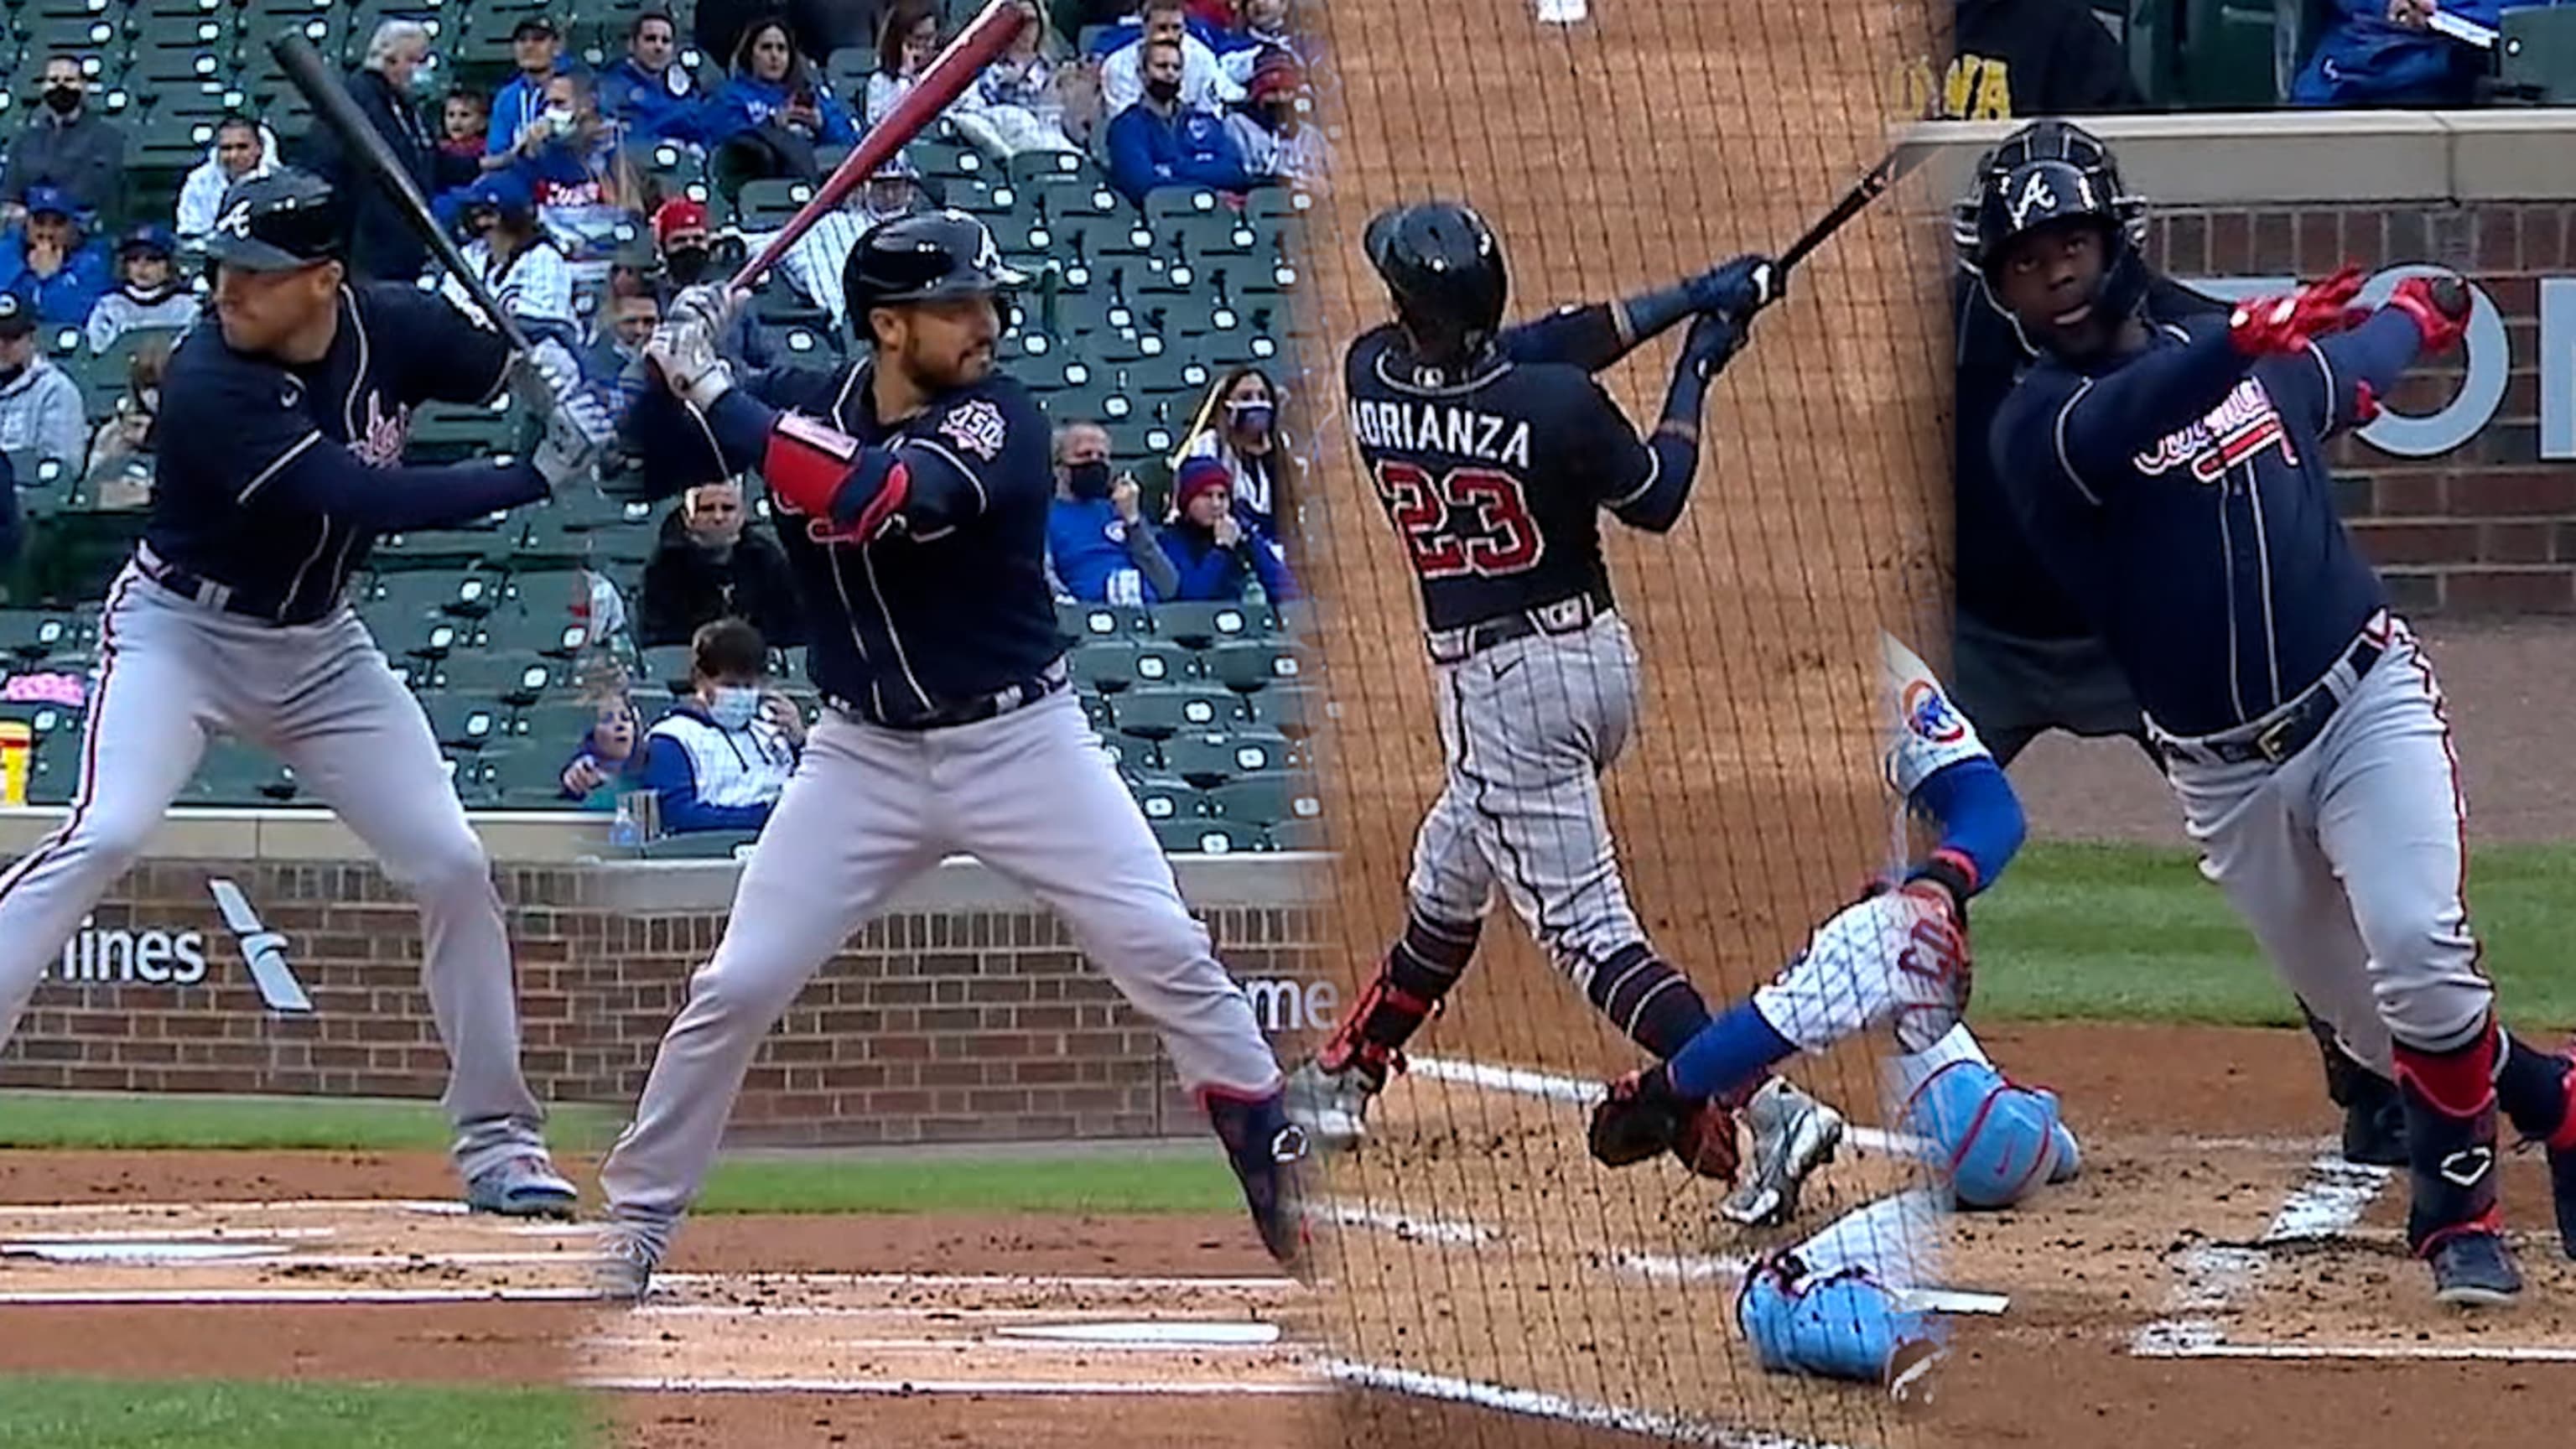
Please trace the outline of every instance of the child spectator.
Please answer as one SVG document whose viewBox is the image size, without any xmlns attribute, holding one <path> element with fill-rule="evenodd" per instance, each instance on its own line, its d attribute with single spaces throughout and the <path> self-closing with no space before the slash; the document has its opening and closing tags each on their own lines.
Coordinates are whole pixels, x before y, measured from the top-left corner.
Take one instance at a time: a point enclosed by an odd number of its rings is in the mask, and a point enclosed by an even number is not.
<svg viewBox="0 0 2576 1449">
<path fill-rule="evenodd" d="M 620 126 L 631 141 L 695 143 L 702 132 L 700 113 L 704 104 L 688 66 L 676 63 L 677 33 L 673 17 L 665 11 L 649 10 L 638 15 L 630 25 L 627 56 L 600 78 L 599 109 Z"/>
<path fill-rule="evenodd" d="M 614 810 L 617 796 L 646 788 L 640 718 L 620 678 L 585 691 L 594 710 L 594 720 L 560 776 L 561 797 L 589 809 Z"/>
<path fill-rule="evenodd" d="M 1221 117 L 1184 99 L 1180 47 L 1169 41 L 1145 42 L 1143 98 L 1115 115 L 1107 130 L 1111 183 L 1140 208 L 1148 192 L 1165 187 L 1194 186 L 1233 192 L 1246 191 L 1267 181 L 1249 172 Z"/>
<path fill-rule="evenodd" d="M 489 119 L 489 98 L 479 91 L 461 87 L 449 92 L 442 102 L 440 138 L 433 166 L 441 192 L 470 184 L 484 171 L 498 166 L 487 167 Z"/>
<path fill-rule="evenodd" d="M 1229 479 L 1224 465 L 1210 458 L 1193 458 L 1183 461 L 1174 481 L 1175 519 L 1163 532 L 1161 543 L 1177 574 L 1176 601 L 1240 602 L 1249 584 L 1257 580 L 1270 602 L 1295 598 L 1295 587 L 1276 545 L 1265 535 L 1247 528 L 1233 511 Z"/>
<path fill-rule="evenodd" d="M 754 24 L 745 31 L 734 58 L 732 77 L 713 99 L 706 119 L 707 144 L 718 149 L 717 171 L 733 185 L 757 178 L 819 179 L 816 146 L 855 144 L 858 131 L 849 111 L 807 61 L 795 51 L 786 24 L 774 18 Z"/>
<path fill-rule="evenodd" d="M 128 359 L 126 391 L 115 402 L 113 414 L 101 423 L 90 442 L 86 473 L 100 509 L 142 508 L 149 503 L 153 459 L 157 451 L 157 420 L 162 382 L 172 345 L 169 339 L 155 337 L 141 344 Z"/>
<path fill-rule="evenodd" d="M 768 652 L 759 630 L 738 619 L 723 619 L 700 628 L 692 641 L 692 694 L 650 728 L 645 746 L 644 785 L 656 793 L 661 826 L 667 833 L 760 829 L 766 822 L 796 764 L 804 739 L 804 721 L 790 700 L 764 688 Z"/>
<path fill-rule="evenodd" d="M 728 479 L 691 488 L 663 521 L 655 554 L 645 567 L 640 604 L 639 644 L 649 648 L 689 641 L 707 623 L 729 617 L 748 620 L 768 639 L 786 648 L 803 643 L 803 617 L 797 601 L 793 575 L 780 544 L 764 530 L 751 525 L 739 485 Z"/>
<path fill-rule="evenodd" d="M 560 248 L 547 236 L 539 220 L 534 198 L 525 179 L 503 170 L 484 176 L 458 198 L 469 239 L 461 253 L 508 313 L 535 341 L 551 336 L 570 350 L 578 350 L 580 331 L 573 309 L 570 272 Z M 473 310 L 460 282 L 448 277 L 440 288 L 460 309 Z"/>
<path fill-rule="evenodd" d="M 31 302 L 38 320 L 48 325 L 78 327 L 86 324 L 91 310 L 109 288 L 112 265 L 104 246 L 85 238 L 74 201 L 55 187 L 39 185 L 26 192 L 28 216 L 22 225 L 0 238 L 0 288 Z"/>
<path fill-rule="evenodd" d="M 1109 433 L 1096 423 L 1076 421 L 1058 425 L 1051 440 L 1057 488 L 1048 518 L 1049 566 L 1061 596 L 1084 602 L 1138 606 L 1175 597 L 1179 577 L 1153 526 L 1142 517 L 1137 483 L 1131 474 L 1113 476 Z"/>
<path fill-rule="evenodd" d="M 1184 456 L 1212 458 L 1226 467 L 1235 514 L 1256 533 L 1273 539 L 1279 535 L 1278 519 L 1289 503 L 1288 479 L 1296 463 L 1280 421 L 1278 391 L 1265 372 L 1254 365 L 1233 369 L 1215 385 L 1208 425 L 1185 441 Z"/>
<path fill-rule="evenodd" d="M 1035 0 L 1017 0 L 1024 22 L 1007 50 L 981 73 L 950 111 L 951 119 L 980 146 L 1007 157 L 1027 151 L 1076 151 L 1080 149 L 1063 128 L 1064 103 L 1056 84 L 1056 67 L 1043 51 L 1047 33 Z"/>
<path fill-rule="evenodd" d="M 183 244 L 198 245 L 212 229 L 223 195 L 235 183 L 267 174 L 278 166 L 276 139 L 266 128 L 245 116 L 231 115 L 217 122 L 206 160 L 190 171 L 184 180 L 176 209 L 176 234 Z"/>
<path fill-rule="evenodd" d="M 92 353 L 105 353 L 124 332 L 149 329 L 182 330 L 192 324 L 201 308 L 199 298 L 179 280 L 174 263 L 176 240 L 168 228 L 149 223 L 129 231 L 119 250 L 120 283 L 96 302 L 87 320 L 86 339 Z"/>
</svg>

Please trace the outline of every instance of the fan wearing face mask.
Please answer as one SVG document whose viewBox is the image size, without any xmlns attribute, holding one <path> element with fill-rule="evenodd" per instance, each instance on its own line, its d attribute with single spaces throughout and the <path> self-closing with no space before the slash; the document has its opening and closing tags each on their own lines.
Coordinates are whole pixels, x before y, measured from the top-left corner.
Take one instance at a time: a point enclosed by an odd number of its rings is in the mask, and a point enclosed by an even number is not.
<svg viewBox="0 0 2576 1449">
<path fill-rule="evenodd" d="M 1257 367 L 1244 365 L 1215 383 L 1212 401 L 1201 410 L 1206 424 L 1187 440 L 1181 453 L 1184 458 L 1210 458 L 1224 465 L 1229 475 L 1234 515 L 1245 526 L 1266 537 L 1278 537 L 1280 516 L 1287 511 L 1290 472 L 1296 465 L 1279 418 L 1279 391 L 1266 373 Z"/>
<path fill-rule="evenodd" d="M 1104 428 L 1093 422 L 1071 421 L 1055 428 L 1052 444 L 1056 488 L 1048 525 L 1049 568 L 1059 595 L 1081 602 L 1137 606 L 1178 597 L 1178 573 L 1141 509 L 1140 488 L 1131 474 L 1113 472 L 1111 439 Z"/>
<path fill-rule="evenodd" d="M 702 625 L 692 640 L 692 693 L 652 726 L 645 739 L 644 787 L 656 792 L 661 827 L 669 833 L 758 830 L 766 823 L 793 770 L 804 743 L 804 721 L 790 700 L 766 688 L 767 647 L 756 627 L 735 618 Z"/>
<path fill-rule="evenodd" d="M 715 261 L 706 205 L 682 196 L 665 201 L 653 215 L 652 228 L 658 265 L 664 285 L 661 300 L 665 312 L 680 289 L 721 279 Z M 733 309 L 716 341 L 716 351 L 729 360 L 756 370 L 767 368 L 778 361 L 764 332 L 758 327 L 752 308 Z"/>
<path fill-rule="evenodd" d="M 88 105 L 90 83 L 81 58 L 58 52 L 44 61 L 38 86 L 38 103 L 8 145 L 0 195 L 13 219 L 28 209 L 28 193 L 36 187 L 52 187 L 67 195 L 76 208 L 94 215 L 110 214 L 124 202 L 124 131 Z"/>
</svg>

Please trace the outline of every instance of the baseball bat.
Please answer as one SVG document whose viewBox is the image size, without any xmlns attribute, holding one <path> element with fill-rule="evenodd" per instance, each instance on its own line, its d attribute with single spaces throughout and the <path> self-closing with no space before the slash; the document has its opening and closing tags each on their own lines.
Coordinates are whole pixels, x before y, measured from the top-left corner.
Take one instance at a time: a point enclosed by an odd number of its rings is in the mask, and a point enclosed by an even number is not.
<svg viewBox="0 0 2576 1449">
<path fill-rule="evenodd" d="M 318 119 L 331 130 L 356 168 L 366 174 L 394 204 L 405 225 L 419 238 L 512 348 L 525 354 L 531 343 L 435 219 L 426 200 L 381 136 L 361 112 L 319 52 L 302 33 L 290 30 L 272 39 L 269 48 L 290 81 L 314 106 Z"/>
<path fill-rule="evenodd" d="M 822 217 L 832 210 L 960 96 L 986 66 L 993 62 L 1019 32 L 1024 18 L 1010 0 L 992 0 L 929 64 L 908 92 L 860 141 L 767 245 L 729 280 L 728 291 L 749 289 Z"/>
<path fill-rule="evenodd" d="M 1775 258 L 1770 271 L 1760 282 L 1763 305 L 1779 295 L 1788 272 L 1817 249 L 1904 176 L 1928 158 L 1931 148 L 1918 142 L 1901 142 L 1895 146 L 1819 219 Z"/>
</svg>

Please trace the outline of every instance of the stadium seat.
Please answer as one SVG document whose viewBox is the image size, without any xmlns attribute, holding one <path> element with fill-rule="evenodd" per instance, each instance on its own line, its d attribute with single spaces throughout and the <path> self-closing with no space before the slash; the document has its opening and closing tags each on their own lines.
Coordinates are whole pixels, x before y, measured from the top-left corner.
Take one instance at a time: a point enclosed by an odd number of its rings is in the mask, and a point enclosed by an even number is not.
<svg viewBox="0 0 2576 1449">
<path fill-rule="evenodd" d="M 422 696 L 422 704 L 438 743 L 447 750 L 478 750 L 497 738 L 508 739 L 507 727 L 512 714 L 509 707 L 489 697 L 463 693 L 434 693 Z"/>
<path fill-rule="evenodd" d="M 442 571 L 381 573 L 370 576 L 355 599 L 362 613 L 369 615 L 410 616 L 450 615 L 473 618 L 490 612 L 499 601 L 500 577 L 473 571 Z"/>
<path fill-rule="evenodd" d="M 264 750 L 231 738 L 216 738 L 210 744 L 182 799 L 191 803 L 263 806 L 291 802 L 301 793 L 298 784 L 280 761 Z"/>
<path fill-rule="evenodd" d="M 1137 687 L 1121 692 L 1110 705 L 1119 732 L 1160 741 L 1180 734 L 1222 731 L 1240 723 L 1239 697 L 1218 688 L 1161 688 Z"/>
<path fill-rule="evenodd" d="M 1179 819 L 1197 819 L 1205 814 L 1204 802 L 1200 791 L 1178 776 L 1156 774 L 1143 777 L 1131 783 L 1131 791 L 1146 819 L 1153 823 Z"/>
<path fill-rule="evenodd" d="M 1229 819 L 1271 827 L 1283 821 L 1315 818 L 1321 811 L 1312 780 L 1291 772 L 1271 771 L 1244 775 L 1208 792 L 1208 803 L 1216 815 Z"/>
<path fill-rule="evenodd" d="M 1330 848 L 1330 841 L 1320 819 L 1305 818 L 1283 821 L 1270 826 L 1265 833 L 1271 849 L 1283 851 L 1322 851 Z"/>
<path fill-rule="evenodd" d="M 1167 770 L 1204 789 L 1212 789 L 1238 777 L 1283 769 L 1288 764 L 1288 748 L 1285 738 L 1256 730 L 1241 730 L 1228 733 L 1181 734 L 1161 743 L 1159 752 Z"/>
<path fill-rule="evenodd" d="M 1151 611 L 1155 635 L 1193 649 L 1207 649 L 1222 641 L 1264 632 L 1261 613 L 1238 603 L 1191 601 L 1156 604 Z"/>
<path fill-rule="evenodd" d="M 595 722 L 596 714 L 592 705 L 575 700 L 554 699 L 522 707 L 512 712 L 506 724 L 507 738 L 543 751 L 558 752 L 558 762 L 578 744 Z"/>
<path fill-rule="evenodd" d="M 527 651 L 452 651 L 429 672 L 433 687 L 445 691 L 490 698 L 514 705 L 531 703 L 551 692 L 572 689 L 574 672 L 567 662 Z"/>
<path fill-rule="evenodd" d="M 1153 822 L 1153 830 L 1159 844 L 1168 853 L 1228 854 L 1267 849 L 1267 836 L 1259 828 L 1220 818 L 1177 818 Z"/>
<path fill-rule="evenodd" d="M 1310 684 L 1278 682 L 1243 697 L 1249 721 L 1258 726 L 1276 731 L 1294 741 L 1307 738 L 1327 715 L 1327 707 L 1321 690 Z"/>
<path fill-rule="evenodd" d="M 1209 673 L 1230 688 L 1242 692 L 1253 692 L 1279 681 L 1300 678 L 1301 662 L 1287 641 L 1265 638 L 1222 642 L 1207 652 Z"/>
<path fill-rule="evenodd" d="M 58 731 L 36 741 L 30 757 L 28 799 L 32 805 L 59 805 L 68 803 L 78 791 L 83 744 L 78 732 Z"/>
<path fill-rule="evenodd" d="M 1132 639 L 1089 639 L 1067 654 L 1069 671 L 1079 687 L 1095 693 L 1113 693 L 1128 688 L 1136 682 L 1136 660 L 1142 646 Z"/>
<path fill-rule="evenodd" d="M 659 685 L 675 694 L 684 692 L 691 687 L 691 651 L 687 645 L 659 646 L 643 650 L 633 676 L 640 682 L 647 682 Z"/>
<path fill-rule="evenodd" d="M 565 742 L 560 752 L 548 750 L 546 741 L 532 740 L 515 742 L 507 749 L 484 751 L 494 769 L 492 781 L 500 796 L 499 803 L 510 807 L 568 809 L 581 807 L 561 796 L 561 774 L 577 743 L 577 739 Z"/>
<path fill-rule="evenodd" d="M 80 636 L 75 620 L 66 612 L 11 610 L 0 612 L 0 652 L 20 660 L 32 661 L 44 659 L 58 652 L 67 652 L 77 646 Z"/>
</svg>

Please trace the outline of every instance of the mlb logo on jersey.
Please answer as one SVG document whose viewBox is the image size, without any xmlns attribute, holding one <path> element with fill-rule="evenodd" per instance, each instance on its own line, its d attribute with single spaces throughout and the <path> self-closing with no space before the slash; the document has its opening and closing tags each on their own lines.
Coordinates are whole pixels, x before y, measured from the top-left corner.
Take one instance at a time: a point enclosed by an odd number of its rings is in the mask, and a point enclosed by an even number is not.
<svg viewBox="0 0 2576 1449">
<path fill-rule="evenodd" d="M 991 401 L 975 399 L 953 410 L 939 424 L 937 431 L 962 449 L 988 461 L 997 456 L 1003 446 L 1006 428 L 1001 412 Z"/>
<path fill-rule="evenodd" d="M 1900 706 L 1907 728 L 1923 740 L 1936 745 L 1953 744 L 1966 736 L 1967 724 L 1939 688 L 1928 680 L 1916 679 L 1905 686 Z"/>
<path fill-rule="evenodd" d="M 2204 483 L 2219 483 L 2229 469 L 2247 462 L 2267 448 L 2278 447 L 2291 465 L 2298 462 L 2280 415 L 2259 381 L 2249 377 L 2238 383 L 2228 397 L 2202 419 L 2160 440 L 2156 447 L 2133 458 L 2138 471 L 2151 477 L 2187 463 L 2194 477 Z"/>
</svg>

